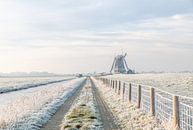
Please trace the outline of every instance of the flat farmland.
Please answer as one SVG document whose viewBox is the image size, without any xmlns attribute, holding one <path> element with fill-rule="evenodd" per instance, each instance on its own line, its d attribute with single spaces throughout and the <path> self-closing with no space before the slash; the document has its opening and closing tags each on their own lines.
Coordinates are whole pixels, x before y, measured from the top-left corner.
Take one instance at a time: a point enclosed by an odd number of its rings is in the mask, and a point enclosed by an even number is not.
<svg viewBox="0 0 193 130">
<path fill-rule="evenodd" d="M 132 74 L 130 75 L 118 74 L 107 76 L 106 77 L 114 79 L 116 79 L 128 82 L 151 86 L 156 87 L 160 89 L 171 93 L 174 94 L 185 96 L 193 97 L 193 73 L 161 73 L 159 74 Z"/>
</svg>

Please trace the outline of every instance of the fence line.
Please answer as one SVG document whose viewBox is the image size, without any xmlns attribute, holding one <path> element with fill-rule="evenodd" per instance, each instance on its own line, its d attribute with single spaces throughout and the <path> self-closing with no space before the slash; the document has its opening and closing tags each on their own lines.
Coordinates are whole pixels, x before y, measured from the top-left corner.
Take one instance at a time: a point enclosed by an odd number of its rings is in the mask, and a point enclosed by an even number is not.
<svg viewBox="0 0 193 130">
<path fill-rule="evenodd" d="M 172 124 L 173 128 L 179 128 L 182 130 L 193 130 L 193 98 L 190 98 L 185 96 L 175 95 L 173 94 L 151 86 L 138 84 L 107 78 L 102 77 L 98 77 L 95 79 L 102 81 L 106 86 L 111 87 L 114 91 L 116 94 L 121 95 L 124 101 L 128 101 L 134 104 L 145 112 L 150 114 L 156 117 L 156 119 L 162 123 L 167 122 L 171 122 L 172 120 Z"/>
</svg>

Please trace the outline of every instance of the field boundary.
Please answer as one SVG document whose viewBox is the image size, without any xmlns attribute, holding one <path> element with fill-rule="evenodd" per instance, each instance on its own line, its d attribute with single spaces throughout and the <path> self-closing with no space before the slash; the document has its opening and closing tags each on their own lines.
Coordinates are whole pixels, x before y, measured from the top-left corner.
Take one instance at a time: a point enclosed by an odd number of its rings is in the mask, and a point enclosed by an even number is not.
<svg viewBox="0 0 193 130">
<path fill-rule="evenodd" d="M 106 87 L 110 87 L 113 92 L 118 95 L 121 96 L 124 101 L 127 101 L 136 105 L 136 107 L 144 111 L 144 112 L 153 116 L 161 123 L 170 123 L 170 124 L 173 129 L 188 130 L 192 130 L 193 128 L 193 98 L 188 97 L 184 96 L 178 95 L 173 94 L 160 89 L 152 86 L 145 85 L 122 81 L 122 80 L 115 79 L 103 77 L 95 77 L 97 80 L 102 82 Z"/>
<path fill-rule="evenodd" d="M 75 79 L 77 78 L 69 78 L 60 80 L 51 81 L 44 83 L 33 84 L 28 86 L 29 85 L 22 85 L 21 87 L 8 89 L 7 87 L 3 88 L 0 88 L 0 94 L 10 93 L 13 92 L 17 91 L 24 90 L 32 88 L 39 87 L 46 85 L 57 83 L 71 80 Z"/>
</svg>

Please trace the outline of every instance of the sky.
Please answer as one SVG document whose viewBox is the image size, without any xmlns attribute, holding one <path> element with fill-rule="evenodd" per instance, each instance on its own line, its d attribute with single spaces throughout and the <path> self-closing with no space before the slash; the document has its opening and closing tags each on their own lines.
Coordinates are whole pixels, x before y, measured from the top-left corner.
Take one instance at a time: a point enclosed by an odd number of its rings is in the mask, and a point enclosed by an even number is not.
<svg viewBox="0 0 193 130">
<path fill-rule="evenodd" d="M 18 72 L 45 71 L 57 73 L 66 73 L 109 72 L 114 58 L 118 54 L 128 53 L 126 59 L 129 67 L 139 72 L 142 71 L 182 71 L 186 70 L 193 71 L 193 0 L 0 0 L 0 72 Z"/>
</svg>

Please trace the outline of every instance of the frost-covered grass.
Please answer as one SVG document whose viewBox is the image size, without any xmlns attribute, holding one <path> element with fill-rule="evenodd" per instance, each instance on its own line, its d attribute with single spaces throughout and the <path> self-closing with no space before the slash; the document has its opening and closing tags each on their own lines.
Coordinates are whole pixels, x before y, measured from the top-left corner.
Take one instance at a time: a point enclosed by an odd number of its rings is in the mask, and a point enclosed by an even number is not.
<svg viewBox="0 0 193 130">
<path fill-rule="evenodd" d="M 87 130 L 102 130 L 102 125 L 100 117 L 99 112 L 95 104 L 92 92 L 91 85 L 90 81 L 88 81 L 85 86 L 81 92 L 80 96 L 77 98 L 70 110 L 66 115 L 64 118 L 63 123 L 61 129 L 62 130 L 70 130 L 74 129 Z"/>
<path fill-rule="evenodd" d="M 29 88 L 34 87 L 41 85 L 45 85 L 51 83 L 60 82 L 58 81 L 63 81 L 65 80 L 75 78 L 73 77 L 21 77 L 15 78 L 11 77 L 7 78 L 9 77 L 0 77 L 0 93 L 3 93 L 13 91 Z"/>
<path fill-rule="evenodd" d="M 110 88 L 106 87 L 100 82 L 93 79 L 96 84 L 97 87 L 102 94 L 105 100 L 109 106 L 112 112 L 116 118 L 117 120 L 117 122 L 123 130 L 147 130 L 145 129 L 149 130 L 154 129 L 159 130 L 166 129 L 162 126 L 164 125 L 159 124 L 153 116 L 145 114 L 146 113 L 139 109 L 138 110 L 136 106 L 125 101 L 123 101 L 122 97 L 115 94 L 113 90 Z"/>
<path fill-rule="evenodd" d="M 47 85 L 40 87 L 23 90 L 0 95 L 1 100 L 0 101 L 0 129 L 4 129 L 8 130 L 12 129 L 23 130 L 28 129 L 32 130 L 36 130 L 40 128 L 43 124 L 47 122 L 49 119 L 64 102 L 77 88 L 80 84 L 81 83 L 83 82 L 84 78 L 80 79 L 78 79 Z"/>
<path fill-rule="evenodd" d="M 66 119 L 66 121 L 62 129 L 64 130 L 71 129 L 79 129 L 81 128 L 83 130 L 83 129 L 87 130 L 85 129 L 90 129 L 91 126 L 94 121 L 94 119 L 97 119 L 94 114 L 90 107 L 85 104 L 81 104 L 75 108 L 67 115 L 65 119 Z"/>
<path fill-rule="evenodd" d="M 193 97 L 193 73 L 162 73 L 160 74 L 135 74 L 129 75 L 121 74 L 117 74 L 109 76 L 106 76 L 106 77 L 115 79 L 124 80 L 122 81 L 137 83 L 145 85 L 149 85 L 155 87 L 157 87 L 161 89 L 172 93 L 175 94 L 186 96 L 190 96 Z"/>
</svg>

